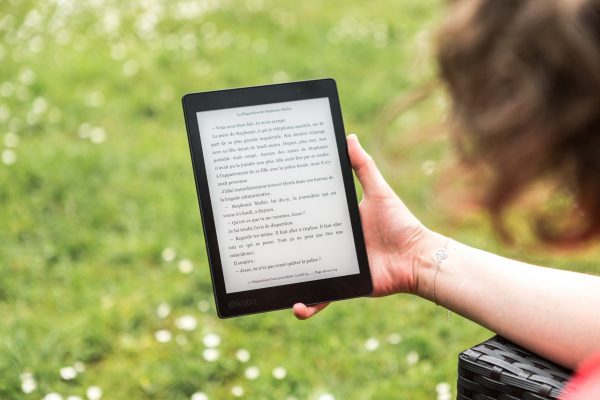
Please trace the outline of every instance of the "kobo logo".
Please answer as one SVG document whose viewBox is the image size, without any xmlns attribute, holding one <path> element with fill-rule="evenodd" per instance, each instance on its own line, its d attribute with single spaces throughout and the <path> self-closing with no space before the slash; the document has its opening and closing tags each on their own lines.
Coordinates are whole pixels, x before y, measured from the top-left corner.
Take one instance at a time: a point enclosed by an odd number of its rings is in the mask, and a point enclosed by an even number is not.
<svg viewBox="0 0 600 400">
<path fill-rule="evenodd" d="M 242 299 L 231 300 L 227 303 L 230 309 L 236 308 L 253 306 L 257 304 L 257 302 L 255 298 L 251 298 L 247 297 Z"/>
</svg>

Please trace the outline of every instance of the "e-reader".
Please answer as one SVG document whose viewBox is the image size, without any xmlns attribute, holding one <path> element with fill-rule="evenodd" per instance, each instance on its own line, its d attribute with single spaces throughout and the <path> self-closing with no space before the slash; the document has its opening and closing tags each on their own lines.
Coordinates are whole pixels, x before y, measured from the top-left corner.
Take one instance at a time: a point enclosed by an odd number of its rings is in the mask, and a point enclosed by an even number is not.
<svg viewBox="0 0 600 400">
<path fill-rule="evenodd" d="M 310 304 L 368 295 L 373 291 L 336 84 L 332 78 L 186 94 L 182 99 L 203 228 L 218 314 L 222 318 L 286 308 L 298 302 Z"/>
</svg>

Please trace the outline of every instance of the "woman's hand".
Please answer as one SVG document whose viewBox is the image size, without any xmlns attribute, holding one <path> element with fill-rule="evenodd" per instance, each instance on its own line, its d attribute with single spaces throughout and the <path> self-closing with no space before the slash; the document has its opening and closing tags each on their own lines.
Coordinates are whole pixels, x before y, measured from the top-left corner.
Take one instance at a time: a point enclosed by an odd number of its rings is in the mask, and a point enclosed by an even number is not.
<svg viewBox="0 0 600 400">
<path fill-rule="evenodd" d="M 372 296 L 384 296 L 402 292 L 417 293 L 417 271 L 418 261 L 424 239 L 430 233 L 408 209 L 387 183 L 371 158 L 360 145 L 356 135 L 349 135 L 347 139 L 350 161 L 363 189 L 363 198 L 359 205 L 362 226 L 373 283 Z M 307 306 L 298 302 L 293 308 L 294 315 L 300 319 L 308 318 L 325 308 L 329 303 Z"/>
</svg>

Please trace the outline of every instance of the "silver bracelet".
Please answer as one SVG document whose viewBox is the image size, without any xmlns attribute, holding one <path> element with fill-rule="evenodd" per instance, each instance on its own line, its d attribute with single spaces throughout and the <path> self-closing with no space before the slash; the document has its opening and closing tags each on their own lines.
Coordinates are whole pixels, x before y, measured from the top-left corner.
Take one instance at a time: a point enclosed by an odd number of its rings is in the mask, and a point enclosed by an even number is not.
<svg viewBox="0 0 600 400">
<path fill-rule="evenodd" d="M 436 292 L 436 283 L 441 264 L 449 255 L 448 251 L 448 247 L 450 242 L 450 238 L 447 238 L 445 245 L 441 248 L 435 251 L 432 256 L 436 266 L 436 269 L 433 280 L 433 300 L 435 304 L 439 306 L 439 303 L 437 299 Z M 448 310 L 447 318 L 449 323 L 450 319 L 450 311 Z"/>
<path fill-rule="evenodd" d="M 433 300 L 436 305 L 439 305 L 436 295 L 436 286 L 437 276 L 439 272 L 442 261 L 448 257 L 448 246 L 451 239 L 447 238 L 445 245 L 441 248 L 437 250 L 433 253 L 433 260 L 435 261 L 436 269 L 434 276 L 433 283 Z"/>
</svg>

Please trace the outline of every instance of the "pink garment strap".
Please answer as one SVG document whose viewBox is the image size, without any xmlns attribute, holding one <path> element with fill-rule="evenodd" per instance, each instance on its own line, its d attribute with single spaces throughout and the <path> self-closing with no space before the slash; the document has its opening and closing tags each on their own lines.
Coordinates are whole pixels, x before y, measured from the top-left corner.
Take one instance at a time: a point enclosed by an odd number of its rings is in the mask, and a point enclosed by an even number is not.
<svg viewBox="0 0 600 400">
<path fill-rule="evenodd" d="M 569 382 L 565 388 L 560 398 L 562 400 L 596 400 L 600 399 L 600 351 L 582 363 L 576 372 L 575 376 Z"/>
</svg>

